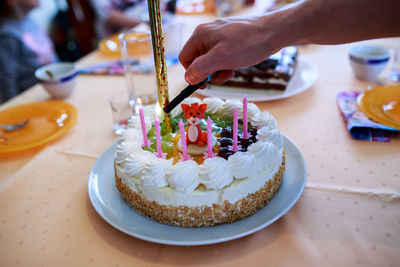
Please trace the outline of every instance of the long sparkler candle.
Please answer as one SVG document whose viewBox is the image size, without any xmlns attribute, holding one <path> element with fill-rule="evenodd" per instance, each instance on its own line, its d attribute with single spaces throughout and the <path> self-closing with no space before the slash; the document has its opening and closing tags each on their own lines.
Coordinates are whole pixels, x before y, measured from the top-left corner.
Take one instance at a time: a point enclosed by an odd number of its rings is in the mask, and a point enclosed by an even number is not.
<svg viewBox="0 0 400 267">
<path fill-rule="evenodd" d="M 146 128 L 144 115 L 142 106 L 139 107 L 139 112 L 141 124 L 142 133 L 143 137 L 143 142 L 142 146 L 149 146 L 150 144 L 150 143 L 147 137 L 147 132 Z"/>
<path fill-rule="evenodd" d="M 213 149 L 212 140 L 212 121 L 210 117 L 208 117 L 207 122 L 207 137 L 208 149 L 208 153 L 206 157 L 209 158 L 215 157 L 214 156 L 214 154 L 212 150 Z"/>
<path fill-rule="evenodd" d="M 160 0 L 148 0 L 148 7 L 150 23 L 150 27 L 152 39 L 153 55 L 154 55 L 155 71 L 157 84 L 157 88 L 160 107 L 163 108 L 169 103 L 169 93 L 168 89 L 167 68 L 165 57 L 164 41 L 164 37 L 162 31 L 162 21 L 160 7 Z M 162 133 L 167 133 L 171 132 L 170 115 L 167 113 L 163 113 Z"/>
<path fill-rule="evenodd" d="M 180 133 L 181 137 L 181 141 L 183 157 L 182 161 L 185 161 L 189 159 L 188 153 L 187 152 L 187 148 L 185 132 L 184 124 L 183 123 L 181 119 L 179 122 Z"/>
<path fill-rule="evenodd" d="M 247 133 L 248 128 L 247 121 L 248 117 L 248 113 L 247 108 L 248 102 L 246 97 L 244 97 L 243 102 L 243 139 L 247 139 L 248 137 L 248 131 Z"/>
<path fill-rule="evenodd" d="M 165 157 L 164 153 L 162 153 L 161 139 L 160 128 L 160 122 L 158 117 L 155 118 L 155 123 L 156 139 L 157 151 L 156 156 L 159 158 L 163 158 Z"/>
<path fill-rule="evenodd" d="M 236 152 L 238 149 L 238 111 L 236 106 L 233 112 L 233 143 L 232 150 Z"/>
</svg>

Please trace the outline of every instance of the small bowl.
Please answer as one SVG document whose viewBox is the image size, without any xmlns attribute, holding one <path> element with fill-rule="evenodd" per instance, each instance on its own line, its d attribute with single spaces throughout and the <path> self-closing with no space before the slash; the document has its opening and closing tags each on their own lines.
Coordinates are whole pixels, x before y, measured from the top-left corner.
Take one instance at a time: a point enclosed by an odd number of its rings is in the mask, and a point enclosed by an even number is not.
<svg viewBox="0 0 400 267">
<path fill-rule="evenodd" d="M 77 72 L 73 63 L 62 62 L 60 63 L 55 63 L 43 66 L 35 71 L 35 76 L 39 81 L 52 98 L 57 99 L 62 99 L 67 97 L 71 95 L 76 84 L 77 77 L 78 71 Z"/>
<path fill-rule="evenodd" d="M 389 48 L 379 46 L 369 45 L 359 45 L 351 48 L 349 54 L 350 62 L 356 77 L 361 80 L 370 81 L 376 81 L 377 77 L 385 68 L 389 61 L 391 56 L 391 52 Z"/>
</svg>

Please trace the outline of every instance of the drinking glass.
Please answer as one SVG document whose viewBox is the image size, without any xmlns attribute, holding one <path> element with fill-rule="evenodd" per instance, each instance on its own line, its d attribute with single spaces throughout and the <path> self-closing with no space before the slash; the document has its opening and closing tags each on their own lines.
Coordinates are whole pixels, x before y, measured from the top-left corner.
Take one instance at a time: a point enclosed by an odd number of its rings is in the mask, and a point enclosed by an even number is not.
<svg viewBox="0 0 400 267">
<path fill-rule="evenodd" d="M 113 130 L 115 134 L 121 134 L 122 132 L 128 124 L 129 117 L 130 118 L 133 114 L 133 107 L 129 104 L 127 92 L 122 93 L 118 93 L 113 95 L 108 98 L 112 114 L 113 122 Z"/>
<path fill-rule="evenodd" d="M 157 102 L 156 83 L 154 68 L 153 53 L 151 43 L 151 34 L 148 32 L 140 32 L 133 30 L 128 30 L 121 33 L 119 37 L 121 55 L 126 79 L 129 98 L 129 103 L 133 109 L 133 110 L 137 112 L 138 106 L 143 105 L 143 106 L 153 104 Z"/>
</svg>

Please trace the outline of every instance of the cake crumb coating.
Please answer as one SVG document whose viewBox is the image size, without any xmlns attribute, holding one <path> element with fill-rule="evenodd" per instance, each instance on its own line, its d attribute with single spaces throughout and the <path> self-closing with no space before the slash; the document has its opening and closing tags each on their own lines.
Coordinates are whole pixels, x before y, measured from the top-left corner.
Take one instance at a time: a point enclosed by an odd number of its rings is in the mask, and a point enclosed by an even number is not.
<svg viewBox="0 0 400 267">
<path fill-rule="evenodd" d="M 234 222 L 254 214 L 268 203 L 271 198 L 277 191 L 282 181 L 286 162 L 285 152 L 282 153 L 282 162 L 278 170 L 275 174 L 273 178 L 268 181 L 258 190 L 254 193 L 250 193 L 245 197 L 232 204 L 225 200 L 222 205 L 216 203 L 211 206 L 192 207 L 184 206 L 161 205 L 154 201 L 148 201 L 145 197 L 140 195 L 132 190 L 126 185 L 122 181 L 115 170 L 116 185 L 121 195 L 128 203 L 132 207 L 138 212 L 158 222 L 183 227 L 202 227 Z"/>
</svg>

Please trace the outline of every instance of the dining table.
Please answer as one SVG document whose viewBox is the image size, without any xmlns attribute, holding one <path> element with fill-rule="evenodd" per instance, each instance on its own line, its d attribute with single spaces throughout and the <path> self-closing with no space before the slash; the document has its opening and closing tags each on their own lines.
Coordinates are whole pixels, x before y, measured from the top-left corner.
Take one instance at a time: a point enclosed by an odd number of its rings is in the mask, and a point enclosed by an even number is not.
<svg viewBox="0 0 400 267">
<path fill-rule="evenodd" d="M 318 78 L 309 88 L 292 96 L 268 101 L 252 101 L 263 111 L 268 111 L 275 117 L 281 131 L 297 147 L 305 161 L 306 172 L 305 185 L 300 197 L 287 212 L 270 224 L 250 234 L 222 242 L 214 242 L 209 244 L 173 245 L 146 241 L 118 230 L 100 216 L 93 206 L 88 194 L 88 178 L 96 161 L 111 146 L 116 142 L 117 136 L 113 131 L 113 121 L 108 99 L 112 95 L 126 92 L 126 81 L 124 75 L 79 75 L 73 94 L 63 101 L 75 107 L 78 113 L 75 125 L 62 136 L 43 145 L 25 150 L 0 154 L 0 266 L 231 266 L 400 266 L 400 138 L 394 135 L 389 142 L 380 142 L 356 140 L 350 135 L 337 103 L 337 94 L 344 91 L 364 91 L 377 85 L 373 82 L 361 81 L 354 76 L 348 56 L 349 48 L 358 43 L 376 44 L 393 49 L 400 42 L 398 38 L 386 38 L 339 45 L 308 45 L 298 46 L 299 58 L 312 63 L 318 71 Z M 48 100 L 50 95 L 38 84 L 0 106 L 0 111 L 17 105 Z M 178 63 L 168 67 L 168 82 L 171 98 L 177 95 L 186 85 L 183 67 Z M 189 15 L 177 15 L 185 24 L 185 39 L 189 37 L 196 25 L 217 18 L 212 14 Z M 109 60 L 99 51 L 95 51 L 76 62 L 78 69 Z M 255 5 L 238 11 L 238 15 L 257 14 L 263 11 L 259 6 L 260 0 Z M 146 84 L 140 82 L 143 74 L 136 74 L 136 86 L 146 90 L 154 90 Z M 192 95 L 199 98 L 205 97 L 197 92 Z M 215 226 L 202 228 L 204 232 Z"/>
</svg>

